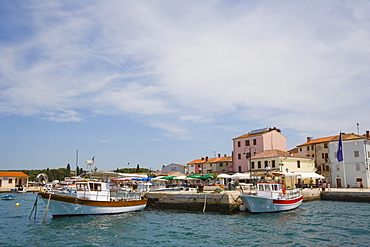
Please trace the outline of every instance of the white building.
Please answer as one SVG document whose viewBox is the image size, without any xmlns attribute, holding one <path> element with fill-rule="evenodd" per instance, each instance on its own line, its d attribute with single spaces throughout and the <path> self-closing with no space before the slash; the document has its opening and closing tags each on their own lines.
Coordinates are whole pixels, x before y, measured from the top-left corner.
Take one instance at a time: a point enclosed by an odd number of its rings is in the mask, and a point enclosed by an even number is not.
<svg viewBox="0 0 370 247">
<path fill-rule="evenodd" d="M 176 171 L 186 174 L 187 174 L 188 170 L 188 165 L 186 164 L 182 164 L 172 163 L 170 164 L 165 166 L 164 164 L 162 167 L 162 173 L 168 173 Z"/>
<path fill-rule="evenodd" d="M 337 161 L 337 152 L 338 148 L 339 136 L 332 139 L 329 143 L 329 153 L 331 164 L 331 169 L 332 186 L 339 188 L 348 186 L 353 187 L 359 187 L 360 181 L 362 181 L 365 188 L 369 188 L 370 186 L 369 164 L 370 156 L 370 144 L 369 131 L 366 131 L 366 135 L 357 135 L 353 133 L 349 134 L 342 134 L 342 145 L 343 155 L 344 161 L 340 162 Z"/>
</svg>

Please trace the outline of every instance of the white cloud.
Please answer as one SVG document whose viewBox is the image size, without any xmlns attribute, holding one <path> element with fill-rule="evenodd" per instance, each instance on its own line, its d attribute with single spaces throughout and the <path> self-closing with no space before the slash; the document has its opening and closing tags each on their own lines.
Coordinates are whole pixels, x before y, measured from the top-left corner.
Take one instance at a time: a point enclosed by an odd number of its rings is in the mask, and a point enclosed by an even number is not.
<svg viewBox="0 0 370 247">
<path fill-rule="evenodd" d="M 312 129 L 318 132 L 345 125 L 349 127 L 351 117 L 369 126 L 366 114 L 356 113 L 368 111 L 364 103 L 367 99 L 370 59 L 370 22 L 366 14 L 370 7 L 367 2 L 322 4 L 318 2 L 285 3 L 265 2 L 255 3 L 245 2 L 231 4 L 223 1 L 188 2 L 184 4 L 167 2 L 131 2 L 112 1 L 91 3 L 81 2 L 75 4 L 59 2 L 38 5 L 35 1 L 25 7 L 33 19 L 26 24 L 31 34 L 18 42 L 0 43 L 0 52 L 3 58 L 0 62 L 0 112 L 6 114 L 37 115 L 52 121 L 82 121 L 87 110 L 98 114 L 133 114 L 143 116 L 150 126 L 164 130 L 169 136 L 184 139 L 189 138 L 193 124 L 203 125 L 215 123 L 219 126 L 225 126 L 225 117 L 246 124 L 253 121 L 299 130 Z"/>
</svg>

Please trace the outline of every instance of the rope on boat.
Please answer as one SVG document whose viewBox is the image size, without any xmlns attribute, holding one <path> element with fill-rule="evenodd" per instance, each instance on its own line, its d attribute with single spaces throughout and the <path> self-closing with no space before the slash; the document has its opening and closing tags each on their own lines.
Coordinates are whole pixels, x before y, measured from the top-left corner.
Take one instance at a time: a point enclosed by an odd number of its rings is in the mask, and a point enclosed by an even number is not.
<svg viewBox="0 0 370 247">
<path fill-rule="evenodd" d="M 34 212 L 35 212 L 34 217 L 34 221 L 36 219 L 37 209 L 38 195 L 37 195 L 35 200 L 34 205 L 31 212 L 29 216 L 29 220 L 30 220 L 33 213 Z"/>
<path fill-rule="evenodd" d="M 48 201 L 44 216 L 43 223 L 46 221 L 46 217 L 48 212 L 49 204 L 50 204 L 51 196 L 52 195 L 50 192 Z"/>
</svg>

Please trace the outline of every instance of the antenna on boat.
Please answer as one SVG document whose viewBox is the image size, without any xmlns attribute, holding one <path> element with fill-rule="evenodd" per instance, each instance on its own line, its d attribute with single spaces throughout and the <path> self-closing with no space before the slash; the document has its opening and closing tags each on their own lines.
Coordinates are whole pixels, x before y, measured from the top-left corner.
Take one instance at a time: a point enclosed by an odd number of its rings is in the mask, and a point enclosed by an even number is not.
<svg viewBox="0 0 370 247">
<path fill-rule="evenodd" d="M 78 162 L 78 148 L 76 151 L 76 159 L 75 163 L 76 171 L 76 176 L 78 172 L 78 170 L 77 172 Z"/>
</svg>

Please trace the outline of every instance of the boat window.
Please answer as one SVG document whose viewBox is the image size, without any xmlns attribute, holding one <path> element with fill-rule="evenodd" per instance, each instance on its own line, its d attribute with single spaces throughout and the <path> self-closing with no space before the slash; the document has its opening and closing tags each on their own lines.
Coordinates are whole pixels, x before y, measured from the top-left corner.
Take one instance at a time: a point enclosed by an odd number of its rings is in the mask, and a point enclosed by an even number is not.
<svg viewBox="0 0 370 247">
<path fill-rule="evenodd" d="M 80 183 L 76 184 L 76 190 L 79 191 L 84 191 L 88 190 L 88 187 L 86 183 Z"/>
<path fill-rule="evenodd" d="M 269 184 L 266 184 L 265 186 L 265 190 L 268 191 L 272 190 L 271 189 Z"/>
<path fill-rule="evenodd" d="M 276 191 L 278 190 L 278 188 L 277 184 L 273 184 L 275 185 L 271 185 L 273 186 L 273 190 Z"/>
<path fill-rule="evenodd" d="M 264 186 L 261 184 L 260 184 L 258 189 L 260 190 L 258 191 L 264 191 Z"/>
<path fill-rule="evenodd" d="M 97 183 L 91 183 L 89 184 L 90 186 L 91 191 L 101 191 L 101 184 Z"/>
</svg>

